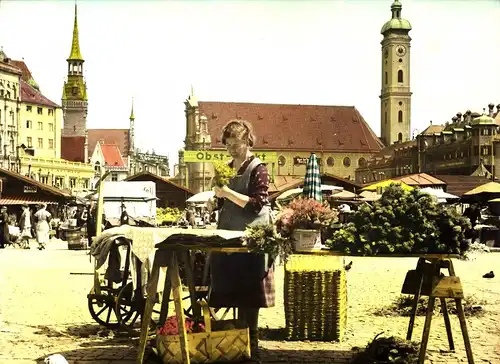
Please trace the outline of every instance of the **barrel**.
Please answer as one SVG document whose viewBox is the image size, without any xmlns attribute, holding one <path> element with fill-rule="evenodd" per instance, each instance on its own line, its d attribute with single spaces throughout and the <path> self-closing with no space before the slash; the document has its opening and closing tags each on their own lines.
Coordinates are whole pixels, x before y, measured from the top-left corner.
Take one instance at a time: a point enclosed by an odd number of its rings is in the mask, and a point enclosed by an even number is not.
<svg viewBox="0 0 500 364">
<path fill-rule="evenodd" d="M 70 229 L 66 230 L 65 234 L 67 243 L 68 243 L 68 249 L 71 250 L 79 250 L 86 249 L 86 244 L 82 243 L 82 238 L 81 231 L 78 227 L 78 229 Z"/>
</svg>

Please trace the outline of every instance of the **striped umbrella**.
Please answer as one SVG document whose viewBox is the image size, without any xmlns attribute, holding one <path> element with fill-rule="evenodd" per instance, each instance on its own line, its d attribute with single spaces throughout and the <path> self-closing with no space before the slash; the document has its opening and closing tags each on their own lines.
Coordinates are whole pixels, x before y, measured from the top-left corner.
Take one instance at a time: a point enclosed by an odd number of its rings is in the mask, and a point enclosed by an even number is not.
<svg viewBox="0 0 500 364">
<path fill-rule="evenodd" d="M 318 162 L 316 155 L 313 153 L 311 153 L 306 166 L 306 172 L 303 189 L 303 198 L 312 198 L 322 203 L 321 180 Z"/>
</svg>

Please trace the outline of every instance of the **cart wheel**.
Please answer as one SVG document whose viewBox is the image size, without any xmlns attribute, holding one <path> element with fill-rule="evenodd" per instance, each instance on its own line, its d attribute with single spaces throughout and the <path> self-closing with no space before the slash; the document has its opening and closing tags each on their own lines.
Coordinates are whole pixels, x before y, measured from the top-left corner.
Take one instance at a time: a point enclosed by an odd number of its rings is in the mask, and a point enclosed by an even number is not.
<svg viewBox="0 0 500 364">
<path fill-rule="evenodd" d="M 145 297 L 133 297 L 133 286 L 132 282 L 128 282 L 120 291 L 117 298 L 115 311 L 116 311 L 118 321 L 121 327 L 130 332 L 139 327 L 140 323 L 141 323 L 146 301 Z M 156 329 L 156 322 L 151 318 L 150 333 L 154 333 Z M 159 314 L 160 312 L 153 309 L 153 313 Z M 141 320 L 138 320 L 140 316 Z"/>
<path fill-rule="evenodd" d="M 119 328 L 119 324 L 116 313 L 115 308 L 115 297 L 116 293 L 115 290 L 112 290 L 108 287 L 102 286 L 100 287 L 101 293 L 96 295 L 93 288 L 88 296 L 88 305 L 89 311 L 93 319 L 98 323 L 109 328 L 114 329 Z"/>
</svg>

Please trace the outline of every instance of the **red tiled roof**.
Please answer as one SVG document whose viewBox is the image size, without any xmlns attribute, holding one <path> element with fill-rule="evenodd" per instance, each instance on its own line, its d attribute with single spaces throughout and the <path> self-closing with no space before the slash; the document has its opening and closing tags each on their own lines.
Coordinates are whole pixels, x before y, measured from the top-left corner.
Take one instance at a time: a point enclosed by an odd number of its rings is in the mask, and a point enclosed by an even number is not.
<svg viewBox="0 0 500 364">
<path fill-rule="evenodd" d="M 61 136 L 61 158 L 69 161 L 80 162 L 85 163 L 85 136 Z"/>
<path fill-rule="evenodd" d="M 11 64 L 21 70 L 22 73 L 21 78 L 23 81 L 27 82 L 31 79 L 33 78 L 31 73 L 24 61 L 12 60 L 10 60 L 10 64 Z"/>
<path fill-rule="evenodd" d="M 101 141 L 105 144 L 116 144 L 118 147 L 122 156 L 127 157 L 129 153 L 129 129 L 88 129 L 88 145 L 89 155 L 91 155 L 94 151 L 96 144 Z"/>
<path fill-rule="evenodd" d="M 105 165 L 112 167 L 125 167 L 125 163 L 118 147 L 116 144 L 100 144 L 101 151 L 103 155 L 105 163 Z"/>
<path fill-rule="evenodd" d="M 309 150 L 367 152 L 376 152 L 383 148 L 383 144 L 371 129 L 357 109 L 352 106 L 328 106 L 248 103 L 224 102 L 199 102 L 199 113 L 207 117 L 209 131 L 212 141 L 212 146 L 222 148 L 221 137 L 221 129 L 230 119 L 243 119 L 252 123 L 257 137 L 255 149 L 276 150 L 290 149 L 295 150 Z"/>
<path fill-rule="evenodd" d="M 22 102 L 27 103 L 52 107 L 56 108 L 61 107 L 44 96 L 37 90 L 31 86 L 23 80 L 21 80 L 21 92 L 20 94 Z"/>
<path fill-rule="evenodd" d="M 11 62 L 11 60 L 10 59 L 8 63 L 0 61 L 0 70 L 11 73 L 21 75 L 22 73 L 20 69 L 14 66 Z"/>
<path fill-rule="evenodd" d="M 484 184 L 492 181 L 486 177 L 463 175 L 443 175 L 435 174 L 434 177 L 440 179 L 446 183 L 446 192 L 461 197 L 464 193 Z"/>
</svg>

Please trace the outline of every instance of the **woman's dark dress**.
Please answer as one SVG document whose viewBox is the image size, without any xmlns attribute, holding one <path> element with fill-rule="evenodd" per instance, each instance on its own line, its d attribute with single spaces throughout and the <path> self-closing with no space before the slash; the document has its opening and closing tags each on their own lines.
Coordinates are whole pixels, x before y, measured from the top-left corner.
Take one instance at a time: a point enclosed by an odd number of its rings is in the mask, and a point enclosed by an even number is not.
<svg viewBox="0 0 500 364">
<path fill-rule="evenodd" d="M 267 255 L 261 254 L 233 253 L 234 254 L 213 253 L 211 257 L 211 287 L 209 297 L 209 306 L 214 307 L 233 307 L 254 308 L 274 306 L 275 297 L 274 286 L 274 268 Z M 267 198 L 268 175 L 267 170 L 258 158 L 252 157 L 248 162 L 244 163 L 238 172 L 237 176 L 232 179 L 228 187 L 237 192 L 251 197 L 245 208 L 241 208 L 229 200 L 225 200 L 220 212 L 218 228 L 228 230 L 244 230 L 248 225 L 257 224 L 266 224 L 271 221 L 270 208 Z"/>
</svg>

